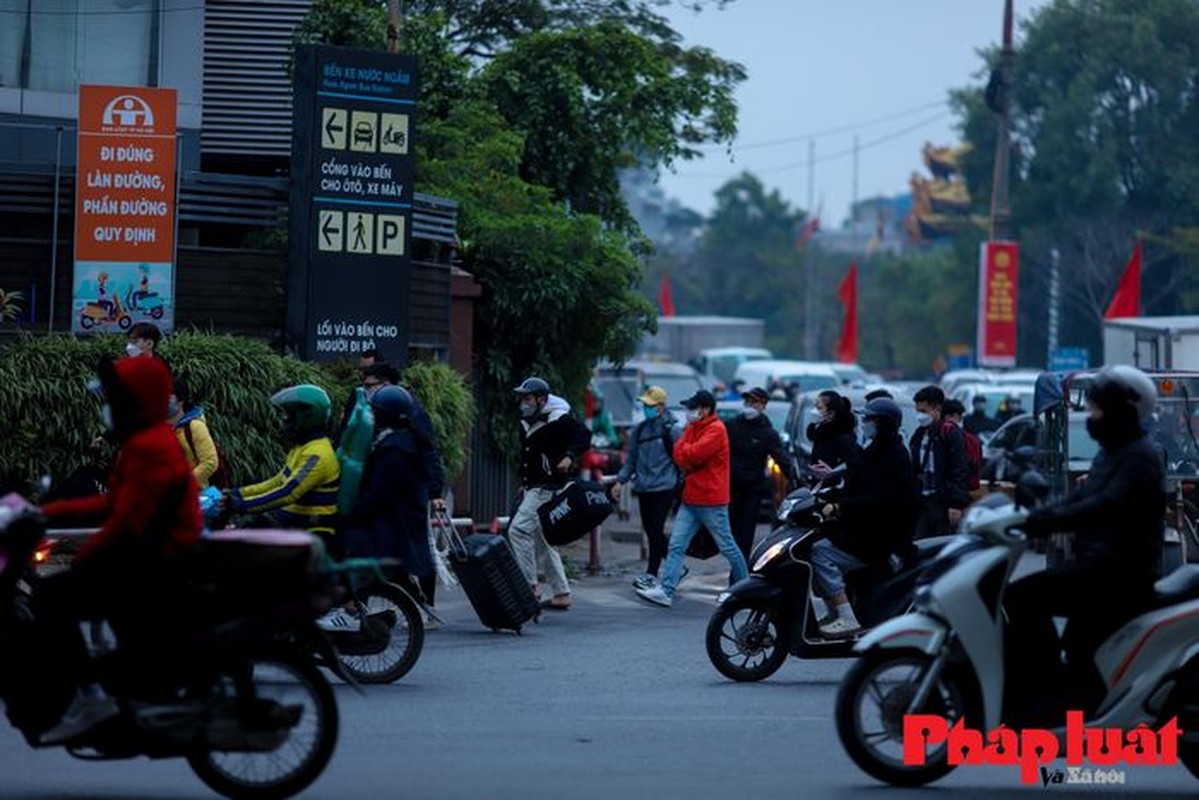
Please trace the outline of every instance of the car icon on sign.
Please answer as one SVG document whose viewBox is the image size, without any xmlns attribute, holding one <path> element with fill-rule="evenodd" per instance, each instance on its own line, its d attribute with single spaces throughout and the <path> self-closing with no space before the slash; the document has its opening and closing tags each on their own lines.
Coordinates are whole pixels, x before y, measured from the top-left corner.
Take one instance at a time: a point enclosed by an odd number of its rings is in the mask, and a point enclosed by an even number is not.
<svg viewBox="0 0 1199 800">
<path fill-rule="evenodd" d="M 373 144 L 374 139 L 373 132 L 373 127 L 368 121 L 359 121 L 355 126 L 353 135 L 355 144 Z"/>
</svg>

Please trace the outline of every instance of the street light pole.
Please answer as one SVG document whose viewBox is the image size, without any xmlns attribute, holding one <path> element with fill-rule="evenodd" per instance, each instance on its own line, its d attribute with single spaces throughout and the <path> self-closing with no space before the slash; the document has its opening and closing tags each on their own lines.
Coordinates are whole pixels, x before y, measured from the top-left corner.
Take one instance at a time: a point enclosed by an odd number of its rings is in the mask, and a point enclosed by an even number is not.
<svg viewBox="0 0 1199 800">
<path fill-rule="evenodd" d="M 995 153 L 990 228 L 990 241 L 1008 240 L 1010 236 L 1010 206 L 1009 183 L 1010 159 L 1010 126 L 1011 88 L 1013 84 L 1013 73 L 1014 51 L 1012 39 L 1013 17 L 1013 0 L 1005 0 L 1003 31 L 1003 43 L 1000 55 L 998 93 L 996 99 L 999 105 L 999 122 Z"/>
<path fill-rule="evenodd" d="M 817 329 L 816 322 L 817 306 L 816 299 L 815 260 L 813 254 L 811 236 L 804 247 L 803 255 L 806 261 L 804 332 L 805 359 L 812 360 L 817 359 Z M 808 205 L 809 225 L 814 211 L 814 185 L 815 141 L 810 139 L 808 153 Z"/>
</svg>

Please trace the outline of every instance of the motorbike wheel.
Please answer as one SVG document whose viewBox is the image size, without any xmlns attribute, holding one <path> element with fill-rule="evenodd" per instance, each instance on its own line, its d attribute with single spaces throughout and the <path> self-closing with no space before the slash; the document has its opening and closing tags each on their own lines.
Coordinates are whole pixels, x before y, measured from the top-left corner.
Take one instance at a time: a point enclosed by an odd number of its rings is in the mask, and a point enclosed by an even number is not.
<svg viewBox="0 0 1199 800">
<path fill-rule="evenodd" d="M 878 780 L 897 786 L 916 787 L 939 779 L 953 770 L 955 765 L 948 764 L 948 748 L 942 744 L 926 753 L 924 765 L 907 765 L 903 759 L 903 719 L 932 660 L 927 654 L 917 651 L 884 650 L 869 652 L 857 660 L 843 678 L 837 695 L 835 713 L 838 736 L 846 752 L 859 768 Z M 972 695 L 962 674 L 946 669 L 920 713 L 940 715 L 952 724 L 967 714 Z"/>
<path fill-rule="evenodd" d="M 119 318 L 118 323 L 118 327 L 123 331 L 127 331 L 131 328 L 133 323 L 132 318 L 126 315 Z"/>
<path fill-rule="evenodd" d="M 392 583 L 376 583 L 359 592 L 359 601 L 365 614 L 372 615 L 390 611 L 394 613 L 395 623 L 390 629 L 388 644 L 378 653 L 367 655 L 339 654 L 344 668 L 360 683 L 391 683 L 398 680 L 408 673 L 416 663 L 423 649 L 425 631 L 422 615 L 415 601 Z"/>
<path fill-rule="evenodd" d="M 80 325 L 84 330 L 88 330 L 92 328 L 95 324 L 95 320 L 91 317 L 85 314 L 80 316 Z"/>
<path fill-rule="evenodd" d="M 292 797 L 305 789 L 319 777 L 330 760 L 338 737 L 339 712 L 331 686 L 317 668 L 307 659 L 290 655 L 254 657 L 247 665 L 252 698 L 235 688 L 242 681 L 229 669 L 218 681 L 218 687 L 240 700 L 271 700 L 283 706 L 300 706 L 300 718 L 277 748 L 267 752 L 198 751 L 188 755 L 187 760 L 194 773 L 210 788 L 223 796 L 243 800 L 273 800 Z"/>
<path fill-rule="evenodd" d="M 164 311 L 162 306 L 155 306 L 150 312 L 151 317 L 156 320 L 160 320 L 164 316 Z"/>
<path fill-rule="evenodd" d="M 705 640 L 707 652 L 714 667 L 725 676 L 738 682 L 751 682 L 763 680 L 776 672 L 789 654 L 790 638 L 776 610 L 765 604 L 749 600 L 733 600 L 722 604 L 712 616 L 707 627 Z"/>
</svg>

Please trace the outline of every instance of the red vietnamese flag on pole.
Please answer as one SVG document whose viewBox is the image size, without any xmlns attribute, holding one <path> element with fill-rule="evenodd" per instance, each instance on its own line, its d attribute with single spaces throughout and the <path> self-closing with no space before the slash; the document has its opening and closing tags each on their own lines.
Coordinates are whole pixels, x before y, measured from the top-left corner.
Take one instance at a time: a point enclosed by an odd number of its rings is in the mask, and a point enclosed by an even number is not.
<svg viewBox="0 0 1199 800">
<path fill-rule="evenodd" d="M 668 274 L 664 274 L 661 281 L 659 292 L 659 305 L 661 309 L 661 316 L 666 317 L 671 317 L 675 316 L 675 309 L 673 301 L 670 280 Z"/>
<path fill-rule="evenodd" d="M 855 363 L 858 358 L 857 286 L 858 266 L 854 262 L 849 268 L 838 289 L 838 297 L 845 308 L 845 314 L 843 330 L 835 354 L 837 361 L 844 363 Z"/>
<path fill-rule="evenodd" d="M 1118 285 L 1117 290 L 1103 317 L 1109 319 L 1128 317 L 1136 317 L 1140 315 L 1140 276 L 1142 264 L 1142 248 L 1139 240 L 1135 242 L 1132 254 Z"/>
</svg>

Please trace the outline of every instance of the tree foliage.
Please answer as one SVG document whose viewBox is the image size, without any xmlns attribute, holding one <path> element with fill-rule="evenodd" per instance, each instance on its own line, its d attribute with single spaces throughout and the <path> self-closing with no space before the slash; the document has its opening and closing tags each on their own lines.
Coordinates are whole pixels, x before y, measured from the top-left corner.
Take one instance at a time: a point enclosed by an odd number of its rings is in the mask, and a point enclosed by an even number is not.
<svg viewBox="0 0 1199 800">
<path fill-rule="evenodd" d="M 594 364 L 601 359 L 624 360 L 653 321 L 653 307 L 638 294 L 646 245 L 618 193 L 617 170 L 636 161 L 653 166 L 692 155 L 700 143 L 730 140 L 736 128 L 731 88 L 744 76 L 740 68 L 701 49 L 682 47 L 678 34 L 653 10 L 663 3 L 620 0 L 426 0 L 406 3 L 399 49 L 418 56 L 421 91 L 415 136 L 419 190 L 459 201 L 459 261 L 485 288 L 476 310 L 476 354 L 487 401 L 483 416 L 494 442 L 508 444 L 514 428 L 509 389 L 526 374 L 542 374 L 565 396 L 579 399 Z M 303 32 L 312 39 L 382 48 L 378 24 L 383 3 L 372 0 L 316 0 Z M 323 27 L 351 24 L 362 6 L 371 19 L 365 34 Z"/>
<path fill-rule="evenodd" d="M 1022 244 L 1021 328 L 1039 335 L 1022 336 L 1021 357 L 1033 363 L 1044 361 L 1049 268 L 1053 248 L 1060 253 L 1063 281 L 1063 344 L 1085 344 L 1098 354 L 1100 320 L 1137 236 L 1147 240 L 1143 296 L 1147 313 L 1181 313 L 1196 306 L 1184 304 L 1198 284 L 1185 251 L 1169 248 L 1176 228 L 1192 226 L 1199 211 L 1199 55 L 1199 5 L 1189 0 L 1145 0 L 1133 4 L 1112 0 L 1056 0 L 1027 21 L 1016 53 L 1013 110 L 1012 218 Z M 964 169 L 973 196 L 981 201 L 989 197 L 997 120 L 985 107 L 982 83 L 954 93 L 964 137 L 975 146 Z M 983 53 L 988 65 L 994 65 L 996 52 Z"/>
</svg>

